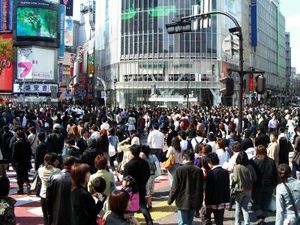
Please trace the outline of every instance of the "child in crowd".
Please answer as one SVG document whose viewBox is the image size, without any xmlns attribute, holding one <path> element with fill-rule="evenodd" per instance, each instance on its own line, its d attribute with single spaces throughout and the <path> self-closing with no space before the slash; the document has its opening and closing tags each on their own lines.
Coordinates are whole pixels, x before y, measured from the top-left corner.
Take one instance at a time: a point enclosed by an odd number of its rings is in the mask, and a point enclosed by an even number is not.
<svg viewBox="0 0 300 225">
<path fill-rule="evenodd" d="M 131 214 L 131 213 L 133 214 L 139 210 L 139 203 L 140 199 L 139 198 L 139 194 L 134 178 L 130 176 L 127 176 L 123 178 L 122 185 L 122 190 L 127 191 L 130 197 L 130 203 L 127 209 L 127 212 Z"/>
</svg>

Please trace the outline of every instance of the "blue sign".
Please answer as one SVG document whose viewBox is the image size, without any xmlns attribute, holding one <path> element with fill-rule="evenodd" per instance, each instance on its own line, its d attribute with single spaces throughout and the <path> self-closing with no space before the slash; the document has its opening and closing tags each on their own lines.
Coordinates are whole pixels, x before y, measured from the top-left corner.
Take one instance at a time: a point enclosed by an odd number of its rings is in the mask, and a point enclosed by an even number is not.
<svg viewBox="0 0 300 225">
<path fill-rule="evenodd" d="M 257 39 L 257 0 L 252 0 L 251 3 L 251 44 L 253 47 L 257 47 L 258 42 Z"/>
<path fill-rule="evenodd" d="M 58 56 L 60 58 L 64 58 L 65 48 L 65 18 L 66 6 L 64 5 L 60 5 L 60 44 Z"/>
</svg>

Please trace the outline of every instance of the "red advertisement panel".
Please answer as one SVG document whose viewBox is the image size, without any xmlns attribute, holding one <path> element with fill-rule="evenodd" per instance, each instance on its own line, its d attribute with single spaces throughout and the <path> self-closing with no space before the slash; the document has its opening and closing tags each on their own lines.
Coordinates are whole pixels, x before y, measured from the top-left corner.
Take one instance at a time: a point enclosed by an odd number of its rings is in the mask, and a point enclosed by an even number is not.
<svg viewBox="0 0 300 225">
<path fill-rule="evenodd" d="M 11 62 L 9 61 L 4 57 L 0 58 L 0 68 L 3 68 L 1 73 L 0 76 L 0 92 L 12 92 L 13 72 L 13 66 Z M 8 39 L 12 41 L 13 41 L 13 39 L 12 34 L 2 34 L 1 33 L 0 38 L 4 39 Z"/>
<path fill-rule="evenodd" d="M 249 92 L 253 92 L 254 90 L 254 81 L 253 74 L 249 74 Z"/>
</svg>

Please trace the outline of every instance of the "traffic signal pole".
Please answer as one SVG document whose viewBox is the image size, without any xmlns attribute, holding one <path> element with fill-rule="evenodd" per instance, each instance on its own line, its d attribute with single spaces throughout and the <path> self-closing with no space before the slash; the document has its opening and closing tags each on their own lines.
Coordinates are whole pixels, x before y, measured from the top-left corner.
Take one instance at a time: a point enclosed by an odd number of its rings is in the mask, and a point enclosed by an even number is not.
<svg viewBox="0 0 300 225">
<path fill-rule="evenodd" d="M 242 128 L 243 110 L 242 112 L 243 106 L 243 93 L 244 79 L 243 81 L 244 72 L 243 63 L 244 65 L 243 52 L 243 36 L 241 27 L 236 18 L 232 16 L 232 15 L 222 11 L 211 11 L 213 12 L 202 13 L 200 14 L 183 17 L 181 17 L 181 21 L 186 21 L 198 19 L 204 19 L 208 18 L 212 15 L 223 15 L 229 18 L 235 25 L 235 27 L 229 29 L 229 32 L 233 34 L 238 36 L 239 40 L 239 70 L 238 72 L 240 81 L 239 84 L 239 93 L 238 112 L 239 110 L 238 119 L 238 132 L 240 136 L 242 132 Z"/>
</svg>

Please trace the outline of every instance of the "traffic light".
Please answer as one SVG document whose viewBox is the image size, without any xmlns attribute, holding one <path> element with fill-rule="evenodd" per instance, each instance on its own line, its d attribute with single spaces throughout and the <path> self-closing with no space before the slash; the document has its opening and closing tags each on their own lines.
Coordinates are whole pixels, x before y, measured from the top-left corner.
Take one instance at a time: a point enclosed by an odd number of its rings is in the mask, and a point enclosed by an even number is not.
<svg viewBox="0 0 300 225">
<path fill-rule="evenodd" d="M 233 78 L 227 77 L 219 80 L 221 81 L 220 82 L 226 85 L 225 86 L 223 89 L 220 90 L 220 92 L 221 92 L 223 96 L 232 96 L 234 93 L 234 82 Z"/>
<path fill-rule="evenodd" d="M 259 94 L 263 94 L 265 91 L 265 85 L 266 81 L 265 77 L 261 76 L 263 75 L 258 75 L 256 78 L 256 92 Z"/>
<path fill-rule="evenodd" d="M 168 34 L 181 33 L 186 32 L 190 32 L 192 27 L 191 22 L 192 21 L 178 21 L 176 22 L 172 22 L 168 24 L 166 24 L 166 27 Z"/>
</svg>

